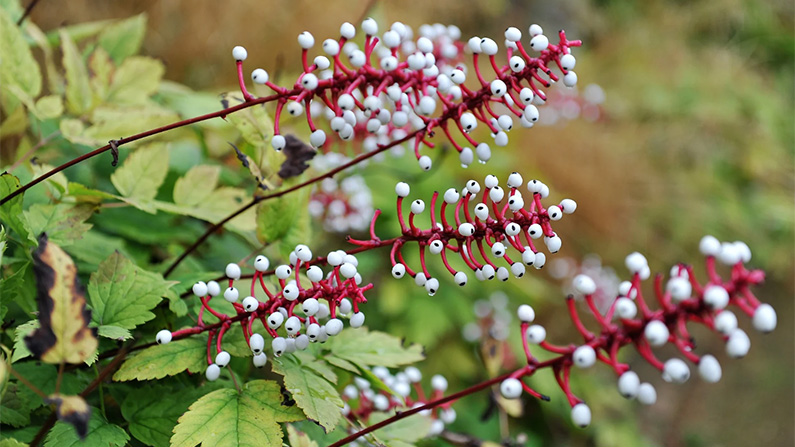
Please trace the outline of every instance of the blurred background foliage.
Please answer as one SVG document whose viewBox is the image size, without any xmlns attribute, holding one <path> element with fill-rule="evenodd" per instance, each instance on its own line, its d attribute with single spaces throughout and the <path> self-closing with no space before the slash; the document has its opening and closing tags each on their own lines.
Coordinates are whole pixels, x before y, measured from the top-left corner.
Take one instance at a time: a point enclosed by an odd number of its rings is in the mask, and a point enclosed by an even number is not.
<svg viewBox="0 0 795 447">
<path fill-rule="evenodd" d="M 721 354 L 725 378 L 715 386 L 692 380 L 681 388 L 661 383 L 656 374 L 628 355 L 627 360 L 658 387 L 658 405 L 640 408 L 617 397 L 614 377 L 604 368 L 578 375 L 574 387 L 593 407 L 594 423 L 588 430 L 574 430 L 568 422 L 568 411 L 549 374 L 540 374 L 535 383 L 552 395 L 551 404 L 529 403 L 524 415 L 507 423 L 497 416 L 481 422 L 490 400 L 484 393 L 457 403 L 459 421 L 451 428 L 489 441 L 525 431 L 529 445 L 636 445 L 693 446 L 792 445 L 795 385 L 793 358 L 793 274 L 795 166 L 794 84 L 795 39 L 793 2 L 780 1 L 726 0 L 628 2 L 615 0 L 509 1 L 325 1 L 321 6 L 310 0 L 217 2 L 202 0 L 117 2 L 74 0 L 67 2 L 40 1 L 29 19 L 46 32 L 90 22 L 139 16 L 145 25 L 140 54 L 155 58 L 164 78 L 146 102 L 186 117 L 215 110 L 221 92 L 235 90 L 235 75 L 229 49 L 238 44 L 249 48 L 248 70 L 261 65 L 285 83 L 292 83 L 301 57 L 294 36 L 307 29 L 319 39 L 337 36 L 340 22 L 359 20 L 366 11 L 383 25 L 399 19 L 412 26 L 436 22 L 459 25 L 464 35 L 501 36 L 505 27 L 539 23 L 548 31 L 566 28 L 568 36 L 586 41 L 576 52 L 580 85 L 598 84 L 606 94 L 599 120 L 573 119 L 512 133 L 511 147 L 497 151 L 489 165 L 461 170 L 453 154 L 435 150 L 434 176 L 424 176 L 409 157 L 390 163 L 372 163 L 360 171 L 373 192 L 374 205 L 385 211 L 377 229 L 382 238 L 395 235 L 393 184 L 400 179 L 412 183 L 412 197 L 494 173 L 502 178 L 513 169 L 550 184 L 553 200 L 572 196 L 580 205 L 575 215 L 557 223 L 565 245 L 560 255 L 577 259 L 596 252 L 623 277 L 623 256 L 637 249 L 648 256 L 653 270 L 665 272 L 677 261 L 694 263 L 701 272 L 697 244 L 701 235 L 712 234 L 723 240 L 744 239 L 755 253 L 751 264 L 770 273 L 760 297 L 776 306 L 780 329 L 767 337 L 751 333 L 753 350 L 743 362 L 731 361 Z M 564 310 L 561 283 L 543 270 L 505 284 L 471 282 L 464 296 L 447 283 L 432 300 L 407 283 L 390 279 L 385 252 L 366 254 L 367 278 L 379 287 L 368 305 L 368 324 L 426 346 L 428 358 L 420 367 L 427 373 L 446 372 L 454 390 L 487 377 L 484 362 L 510 367 L 513 359 L 484 355 L 479 345 L 462 341 L 461 328 L 475 320 L 473 302 L 502 288 L 510 299 L 509 309 L 522 302 L 531 302 L 555 341 L 576 341 Z M 203 222 L 178 214 L 150 214 L 128 208 L 108 208 L 88 220 L 95 226 L 78 257 L 85 275 L 115 247 L 153 269 L 175 256 L 205 228 Z M 235 128 L 219 120 L 166 136 L 171 145 L 166 191 L 194 164 L 220 164 L 220 183 L 253 191 L 253 181 L 239 166 L 226 141 L 241 143 Z M 244 224 L 239 230 L 216 236 L 178 270 L 178 277 L 214 270 L 229 260 L 245 258 L 257 245 Z M 112 191 L 108 159 L 73 167 L 66 177 L 104 191 Z M 37 161 L 55 165 L 87 150 L 58 138 L 36 150 Z M 313 245 L 327 249 L 345 247 L 344 234 L 327 235 L 314 223 Z M 19 137 L 6 135 L 2 141 L 4 165 L 18 156 Z M 701 351 L 722 352 L 722 344 L 709 334 L 697 334 Z M 41 187 L 26 196 L 26 203 L 42 202 L 48 193 Z M 130 120 L 131 129 L 116 137 L 146 129 L 141 121 Z M 513 328 L 512 349 L 518 353 L 517 328 Z M 24 183 L 35 173 L 17 169 Z M 303 124 L 290 130 L 306 135 Z"/>
</svg>

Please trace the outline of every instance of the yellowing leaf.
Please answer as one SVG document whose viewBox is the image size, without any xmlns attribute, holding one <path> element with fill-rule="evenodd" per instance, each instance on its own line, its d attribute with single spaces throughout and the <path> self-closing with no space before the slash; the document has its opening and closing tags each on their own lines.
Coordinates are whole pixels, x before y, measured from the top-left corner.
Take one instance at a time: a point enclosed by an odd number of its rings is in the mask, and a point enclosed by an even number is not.
<svg viewBox="0 0 795 447">
<path fill-rule="evenodd" d="M 329 339 L 324 348 L 329 350 L 332 355 L 349 361 L 360 366 L 370 366 L 379 365 L 387 367 L 396 367 L 417 362 L 424 359 L 422 347 L 416 344 L 404 347 L 400 339 L 385 333 L 376 331 L 370 332 L 366 327 L 357 329 L 347 329 L 338 335 Z"/>
<path fill-rule="evenodd" d="M 98 346 L 95 329 L 87 327 L 91 319 L 91 313 L 86 307 L 85 295 L 77 277 L 77 271 L 73 261 L 60 247 L 48 241 L 46 235 L 42 235 L 39 240 L 39 247 L 34 253 L 34 272 L 37 284 L 37 299 L 39 314 L 40 327 L 25 339 L 27 347 L 34 356 L 47 363 L 80 363 L 93 356 Z"/>
<path fill-rule="evenodd" d="M 169 156 L 167 146 L 161 143 L 153 143 L 133 151 L 124 162 L 111 176 L 111 181 L 122 196 L 135 206 L 141 208 L 154 199 L 160 186 L 164 181 L 168 171 L 168 160 Z M 148 208 L 144 211 L 154 212 Z"/>
<path fill-rule="evenodd" d="M 139 14 L 139 15 L 113 23 L 106 27 L 101 33 L 98 40 L 100 46 L 110 54 L 116 64 L 120 64 L 124 59 L 138 52 L 142 43 L 146 29 L 147 18 L 145 14 Z"/>
<path fill-rule="evenodd" d="M 108 325 L 117 326 L 124 329 L 132 329 L 156 316 L 150 311 L 158 305 L 168 290 L 176 282 L 164 280 L 160 274 L 148 272 L 136 266 L 132 262 L 119 252 L 115 252 L 98 266 L 98 270 L 91 275 L 88 288 L 89 296 L 89 302 L 93 310 L 92 318 L 99 326 Z"/>
<path fill-rule="evenodd" d="M 35 106 L 38 116 L 44 119 L 56 118 L 62 115 L 64 111 L 64 105 L 61 97 L 56 95 L 50 95 L 39 98 L 36 102 Z"/>
<path fill-rule="evenodd" d="M 292 355 L 288 355 L 274 360 L 272 364 L 273 372 L 284 376 L 284 385 L 291 394 L 296 403 L 304 412 L 307 417 L 320 425 L 328 432 L 334 430 L 342 416 L 340 409 L 344 404 L 338 392 L 329 382 L 301 363 L 299 359 Z"/>
<path fill-rule="evenodd" d="M 424 438 L 428 433 L 431 427 L 431 420 L 428 416 L 414 415 L 416 416 L 403 419 L 388 425 L 379 430 L 375 433 L 376 437 L 387 445 L 392 445 L 401 442 L 411 444 Z M 385 413 L 377 412 L 371 414 L 368 422 L 371 426 L 392 416 Z"/>
<path fill-rule="evenodd" d="M 91 109 L 92 103 L 92 94 L 89 83 L 88 71 L 80 53 L 72 39 L 66 31 L 60 30 L 59 34 L 61 39 L 63 58 L 62 63 L 65 70 L 66 84 L 66 105 L 69 112 L 75 115 L 79 115 Z"/>
<path fill-rule="evenodd" d="M 107 421 L 97 409 L 91 409 L 91 416 L 88 422 L 87 433 L 84 439 L 79 438 L 73 428 L 62 422 L 58 422 L 50 431 L 45 440 L 44 447 L 119 447 L 126 446 L 131 437 L 120 427 Z"/>
<path fill-rule="evenodd" d="M 178 374 L 183 371 L 188 370 L 195 372 L 203 372 L 207 367 L 206 354 L 206 337 L 195 336 L 171 342 L 167 344 L 153 346 L 128 357 L 112 378 L 116 381 L 145 380 L 157 379 Z"/>
<path fill-rule="evenodd" d="M 79 396 L 68 396 L 60 394 L 52 394 L 44 401 L 48 404 L 55 404 L 56 408 L 56 414 L 59 420 L 70 424 L 75 427 L 76 432 L 82 440 L 86 437 L 88 430 L 88 424 L 91 414 L 91 409 L 83 398 Z"/>
<path fill-rule="evenodd" d="M 191 405 L 187 413 L 180 417 L 171 440 L 171 447 L 196 447 L 199 443 L 203 447 L 282 447 L 282 430 L 278 423 L 297 421 L 303 419 L 301 412 L 294 406 L 282 406 L 283 397 L 279 385 L 274 381 L 256 380 L 246 384 L 240 393 L 233 389 L 222 389 L 214 391 L 204 396 Z"/>
<path fill-rule="evenodd" d="M 88 141 L 92 145 L 106 144 L 110 139 L 117 139 L 175 122 L 180 118 L 176 113 L 168 109 L 152 104 L 144 105 L 125 105 L 103 106 L 95 108 L 91 115 L 92 125 L 79 136 L 83 139 L 76 142 Z"/>
<path fill-rule="evenodd" d="M 143 104 L 147 102 L 149 97 L 156 92 L 165 70 L 163 63 L 154 59 L 140 56 L 127 58 L 114 73 L 108 94 L 108 102 L 124 104 Z"/>
<path fill-rule="evenodd" d="M 4 90 L 12 86 L 16 86 L 30 97 L 35 98 L 40 94 L 42 79 L 40 70 L 20 29 L 11 19 L 6 11 L 0 8 L 0 61 L 2 61 L 2 69 L 0 69 L 0 89 Z M 9 114 L 17 108 L 19 101 L 13 96 L 0 94 L 4 110 Z"/>
<path fill-rule="evenodd" d="M 173 195 L 174 203 L 178 205 L 186 205 L 190 206 L 199 205 L 209 197 L 217 185 L 220 172 L 220 167 L 207 165 L 199 165 L 192 168 L 182 177 L 177 180 L 174 187 Z"/>
<path fill-rule="evenodd" d="M 91 86 L 96 103 L 101 103 L 105 102 L 110 84 L 112 75 L 115 69 L 114 65 L 108 53 L 101 46 L 92 52 L 88 62 L 92 76 L 89 82 Z"/>
<path fill-rule="evenodd" d="M 305 433 L 301 432 L 296 429 L 291 425 L 286 426 L 287 429 L 288 439 L 290 447 L 318 447 L 318 443 L 313 440 Z"/>
<path fill-rule="evenodd" d="M 24 443 L 12 438 L 8 438 L 0 440 L 0 447 L 28 447 L 28 444 Z"/>
</svg>

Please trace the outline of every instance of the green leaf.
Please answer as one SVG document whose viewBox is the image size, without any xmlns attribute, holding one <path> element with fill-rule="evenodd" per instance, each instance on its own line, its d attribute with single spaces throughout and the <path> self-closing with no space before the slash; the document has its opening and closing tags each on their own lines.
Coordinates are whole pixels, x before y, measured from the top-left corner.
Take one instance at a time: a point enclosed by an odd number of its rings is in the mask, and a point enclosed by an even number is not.
<svg viewBox="0 0 795 447">
<path fill-rule="evenodd" d="M 33 319 L 16 327 L 14 330 L 14 350 L 11 357 L 11 364 L 23 358 L 30 356 L 31 354 L 24 342 L 24 338 L 35 330 L 39 328 L 39 323 L 38 319 Z"/>
<path fill-rule="evenodd" d="M 372 366 L 379 365 L 387 367 L 396 367 L 417 362 L 424 359 L 422 347 L 416 344 L 404 347 L 400 339 L 391 335 L 377 331 L 369 332 L 367 328 L 349 329 L 330 339 L 324 346 L 335 356 L 361 366 Z"/>
<path fill-rule="evenodd" d="M 98 47 L 92 53 L 89 58 L 88 63 L 89 69 L 93 75 L 89 81 L 93 92 L 96 103 L 105 103 L 107 97 L 112 75 L 115 69 L 115 67 L 108 53 L 102 47 Z"/>
<path fill-rule="evenodd" d="M 118 447 L 125 446 L 130 439 L 125 430 L 114 424 L 109 423 L 102 415 L 98 409 L 92 409 L 91 418 L 88 423 L 88 432 L 86 437 L 83 441 L 78 437 L 75 430 L 71 425 L 58 421 L 50 431 L 45 440 L 44 447 Z"/>
<path fill-rule="evenodd" d="M 17 263 L 16 265 L 20 265 L 0 282 L 0 289 L 3 292 L 0 296 L 4 302 L 14 302 L 18 305 L 28 314 L 36 310 L 35 295 L 36 288 L 32 285 L 36 283 L 32 267 L 31 262 Z"/>
<path fill-rule="evenodd" d="M 120 64 L 124 59 L 137 53 L 141 46 L 146 29 L 147 19 L 146 14 L 142 14 L 110 24 L 103 30 L 98 39 L 99 45 L 109 53 L 116 64 Z"/>
<path fill-rule="evenodd" d="M 329 382 L 301 363 L 299 359 L 292 355 L 288 355 L 272 361 L 273 372 L 284 376 L 284 384 L 297 404 L 308 418 L 318 423 L 328 432 L 334 430 L 342 415 L 340 409 L 344 404 L 338 392 Z"/>
<path fill-rule="evenodd" d="M 287 428 L 288 440 L 290 447 L 318 447 L 318 443 L 313 440 L 305 433 L 301 432 L 296 429 L 291 425 L 287 425 L 286 428 Z"/>
<path fill-rule="evenodd" d="M 431 420 L 429 417 L 415 416 L 403 419 L 387 425 L 379 430 L 375 433 L 378 439 L 385 442 L 386 445 L 392 446 L 402 442 L 410 445 L 426 437 L 431 427 Z M 392 416 L 391 415 L 379 412 L 375 412 L 370 415 L 368 422 L 369 426 L 376 424 Z"/>
<path fill-rule="evenodd" d="M 20 387 L 25 386 L 15 383 L 10 383 L 0 401 L 0 414 L 2 414 L 2 423 L 15 427 L 21 427 L 30 424 L 30 414 L 33 408 L 33 403 L 28 401 L 25 396 Z"/>
<path fill-rule="evenodd" d="M 65 72 L 66 84 L 66 105 L 69 112 L 74 115 L 79 115 L 91 109 L 93 97 L 89 83 L 89 77 L 87 68 L 74 42 L 67 32 L 63 29 L 59 31 L 62 45 L 63 58 L 62 62 Z"/>
<path fill-rule="evenodd" d="M 34 234 L 40 234 L 46 232 L 49 240 L 62 246 L 68 246 L 81 239 L 83 234 L 93 226 L 84 222 L 94 213 L 95 208 L 90 205 L 72 205 L 60 203 L 55 205 L 43 204 L 34 204 L 24 213 Z"/>
<path fill-rule="evenodd" d="M 100 327 L 104 325 L 111 325 L 126 329 L 131 329 L 155 317 L 151 310 L 159 304 L 162 298 L 176 282 L 164 280 L 160 274 L 148 272 L 136 266 L 127 258 L 117 251 L 99 265 L 98 271 L 91 275 L 88 287 L 89 295 L 89 303 L 93 310 L 92 318 Z"/>
<path fill-rule="evenodd" d="M 281 428 L 277 423 L 297 421 L 304 418 L 296 407 L 282 406 L 283 397 L 279 385 L 272 381 L 256 380 L 246 384 L 240 393 L 232 389 L 221 389 L 208 394 L 191 405 L 187 413 L 180 417 L 178 425 L 174 429 L 174 434 L 171 440 L 171 447 L 194 447 L 201 443 L 202 447 L 281 447 L 283 435 Z"/>
<path fill-rule="evenodd" d="M 0 9 L 0 59 L 3 67 L 0 71 L 0 88 L 4 90 L 12 86 L 17 87 L 27 95 L 32 98 L 38 97 L 41 91 L 42 78 L 40 70 L 20 29 L 11 19 L 7 11 Z M 8 95 L 0 95 L 3 107 L 7 113 L 13 112 L 18 107 L 19 102 L 15 97 Z"/>
<path fill-rule="evenodd" d="M 67 136 L 73 142 L 95 146 L 106 144 L 110 139 L 115 139 L 163 126 L 177 121 L 179 117 L 175 112 L 154 104 L 146 104 L 144 105 L 109 105 L 97 107 L 91 112 L 91 120 L 93 125 L 75 134 L 76 129 L 66 129 L 72 132 Z"/>
<path fill-rule="evenodd" d="M 192 389 L 181 389 L 175 392 L 161 385 L 138 387 L 121 402 L 121 411 L 124 418 L 129 424 L 128 429 L 135 438 L 147 445 L 155 447 L 167 447 L 174 427 L 177 423 L 179 417 L 187 411 L 190 404 L 206 392 L 206 388 Z"/>
<path fill-rule="evenodd" d="M 257 231 L 257 236 L 261 243 L 272 243 L 280 240 L 290 233 L 299 217 L 303 214 L 308 214 L 307 209 L 309 194 L 308 187 L 296 193 L 263 202 L 257 206 L 257 215 L 256 219 Z M 287 181 L 282 187 L 288 187 Z M 294 243 L 290 250 L 294 249 L 295 245 Z M 307 235 L 304 235 L 305 242 Z"/>
<path fill-rule="evenodd" d="M 74 198 L 79 203 L 89 203 L 98 204 L 107 199 L 115 199 L 115 196 L 106 192 L 89 188 L 81 184 L 72 182 L 67 182 L 67 195 Z"/>
<path fill-rule="evenodd" d="M 5 228 L 1 224 L 0 226 L 0 265 L 4 264 L 3 263 L 3 258 L 5 251 L 7 247 L 7 236 Z"/>
<path fill-rule="evenodd" d="M 24 194 L 20 194 L 7 202 L 0 207 L 0 220 L 4 223 L 21 238 L 23 243 L 28 246 L 35 246 L 37 242 L 32 232 L 28 223 L 23 214 L 23 198 Z M 0 197 L 5 197 L 11 193 L 21 188 L 21 186 L 18 178 L 8 173 L 4 173 L 0 175 Z"/>
<path fill-rule="evenodd" d="M 147 102 L 150 96 L 156 92 L 165 70 L 164 64 L 156 59 L 139 56 L 126 59 L 116 71 L 113 76 L 108 95 L 107 102 L 123 104 L 143 104 Z"/>
<path fill-rule="evenodd" d="M 38 99 L 35 104 L 35 108 L 37 116 L 43 119 L 50 119 L 60 117 L 64 111 L 63 99 L 57 95 L 48 95 L 50 96 L 45 96 Z"/>
<path fill-rule="evenodd" d="M 103 325 L 98 327 L 98 335 L 119 341 L 124 341 L 132 338 L 130 331 L 121 327 L 112 325 Z"/>
<path fill-rule="evenodd" d="M 24 443 L 12 438 L 8 438 L 0 440 L 0 447 L 28 447 L 28 444 Z"/>
<path fill-rule="evenodd" d="M 185 205 L 192 206 L 200 204 L 207 199 L 217 186 L 220 170 L 220 166 L 198 165 L 193 167 L 182 177 L 177 180 L 174 187 L 173 195 L 174 203 L 178 205 Z"/>
<path fill-rule="evenodd" d="M 194 336 L 171 342 L 167 344 L 153 346 L 130 356 L 113 376 L 113 380 L 118 381 L 143 380 L 159 379 L 168 376 L 172 376 L 186 370 L 197 372 L 204 371 L 207 365 L 206 354 L 207 337 Z"/>
<path fill-rule="evenodd" d="M 154 213 L 154 209 L 147 206 L 155 197 L 168 172 L 168 161 L 169 155 L 166 145 L 161 143 L 153 143 L 138 149 L 131 153 L 124 162 L 111 176 L 111 181 L 116 188 L 127 201 L 142 210 Z"/>
</svg>

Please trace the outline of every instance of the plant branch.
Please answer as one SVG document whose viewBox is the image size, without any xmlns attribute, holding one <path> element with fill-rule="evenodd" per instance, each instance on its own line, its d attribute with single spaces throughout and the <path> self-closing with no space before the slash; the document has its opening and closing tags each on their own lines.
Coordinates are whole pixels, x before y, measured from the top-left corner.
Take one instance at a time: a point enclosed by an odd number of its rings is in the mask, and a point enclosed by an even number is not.
<svg viewBox="0 0 795 447">
<path fill-rule="evenodd" d="M 22 15 L 18 20 L 16 24 L 17 26 L 21 26 L 21 25 L 25 19 L 29 16 L 32 11 L 39 2 L 41 0 L 32 0 L 28 5 L 24 11 Z"/>
<path fill-rule="evenodd" d="M 397 413 L 393 416 L 371 426 L 365 428 L 342 439 L 328 446 L 329 447 L 340 447 L 349 443 L 360 437 L 417 413 L 434 408 L 449 402 L 454 401 L 466 396 L 482 390 L 500 382 L 505 379 L 511 376 L 512 372 L 502 375 L 477 384 L 453 394 L 427 403 L 427 404 L 402 412 Z"/>
<path fill-rule="evenodd" d="M 417 137 L 425 131 L 426 127 L 423 127 L 407 135 L 401 139 L 393 141 L 374 150 L 360 155 L 347 163 L 318 176 L 281 191 L 262 196 L 256 197 L 250 202 L 211 227 L 206 231 L 173 262 L 165 271 L 163 276 L 168 277 L 174 270 L 187 256 L 193 252 L 207 239 L 214 233 L 220 229 L 227 223 L 252 207 L 262 202 L 280 197 L 318 182 L 326 178 L 332 177 L 336 174 L 360 163 L 395 146 Z"/>
<path fill-rule="evenodd" d="M 188 119 L 179 121 L 114 141 L 114 145 L 108 144 L 69 161 L 36 178 L 20 188 L 15 190 L 5 197 L 0 200 L 0 206 L 39 183 L 66 169 L 83 161 L 94 157 L 107 151 L 111 150 L 113 146 L 118 147 L 124 144 L 132 142 L 178 128 L 219 117 L 223 118 L 228 114 L 236 112 L 256 105 L 265 103 L 298 93 L 301 89 L 297 89 L 283 94 L 277 94 L 259 98 L 214 112 Z"/>
</svg>

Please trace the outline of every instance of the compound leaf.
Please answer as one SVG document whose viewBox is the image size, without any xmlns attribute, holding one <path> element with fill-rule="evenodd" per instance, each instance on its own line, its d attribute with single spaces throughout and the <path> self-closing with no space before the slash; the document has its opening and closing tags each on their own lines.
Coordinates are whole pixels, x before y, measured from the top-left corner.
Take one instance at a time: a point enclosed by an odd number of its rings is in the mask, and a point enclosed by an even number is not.
<svg viewBox="0 0 795 447">
<path fill-rule="evenodd" d="M 171 447 L 193 447 L 200 444 L 204 447 L 282 447 L 283 432 L 278 423 L 302 420 L 304 415 L 294 406 L 282 406 L 283 397 L 279 385 L 274 381 L 256 380 L 246 384 L 240 393 L 233 389 L 223 389 L 214 391 L 201 398 L 191 405 L 187 413 L 180 417 L 171 440 Z"/>
<path fill-rule="evenodd" d="M 47 363 L 80 363 L 93 356 L 98 346 L 96 330 L 88 327 L 92 313 L 87 309 L 84 291 L 77 277 L 77 270 L 70 256 L 55 244 L 48 241 L 44 233 L 39 240 L 39 247 L 34 253 L 34 273 L 37 284 L 37 298 L 40 327 L 25 339 L 27 347 L 34 356 Z"/>
<path fill-rule="evenodd" d="M 400 339 L 386 333 L 375 331 L 371 332 L 366 328 L 345 330 L 337 336 L 329 339 L 324 348 L 328 349 L 335 356 L 361 366 L 370 366 L 379 365 L 387 367 L 396 367 L 417 362 L 425 358 L 421 346 L 416 344 L 404 347 Z"/>
<path fill-rule="evenodd" d="M 150 311 L 159 304 L 162 298 L 176 282 L 164 280 L 160 274 L 148 272 L 136 266 L 127 258 L 119 252 L 115 252 L 100 264 L 97 271 L 91 275 L 88 288 L 89 296 L 89 301 L 94 311 L 92 317 L 98 326 L 107 325 L 117 326 L 124 329 L 132 329 L 156 316 Z"/>
<path fill-rule="evenodd" d="M 327 380 L 315 373 L 315 371 L 307 367 L 295 356 L 285 356 L 272 362 L 273 372 L 284 376 L 284 384 L 297 404 L 308 418 L 318 423 L 328 432 L 334 430 L 342 415 L 340 409 L 344 404 L 338 392 Z"/>
<path fill-rule="evenodd" d="M 182 339 L 163 345 L 155 345 L 130 356 L 113 376 L 113 380 L 118 381 L 143 380 L 159 379 L 168 376 L 172 376 L 186 370 L 195 371 L 203 371 L 206 367 L 206 337 L 200 337 L 196 336 Z"/>
</svg>

